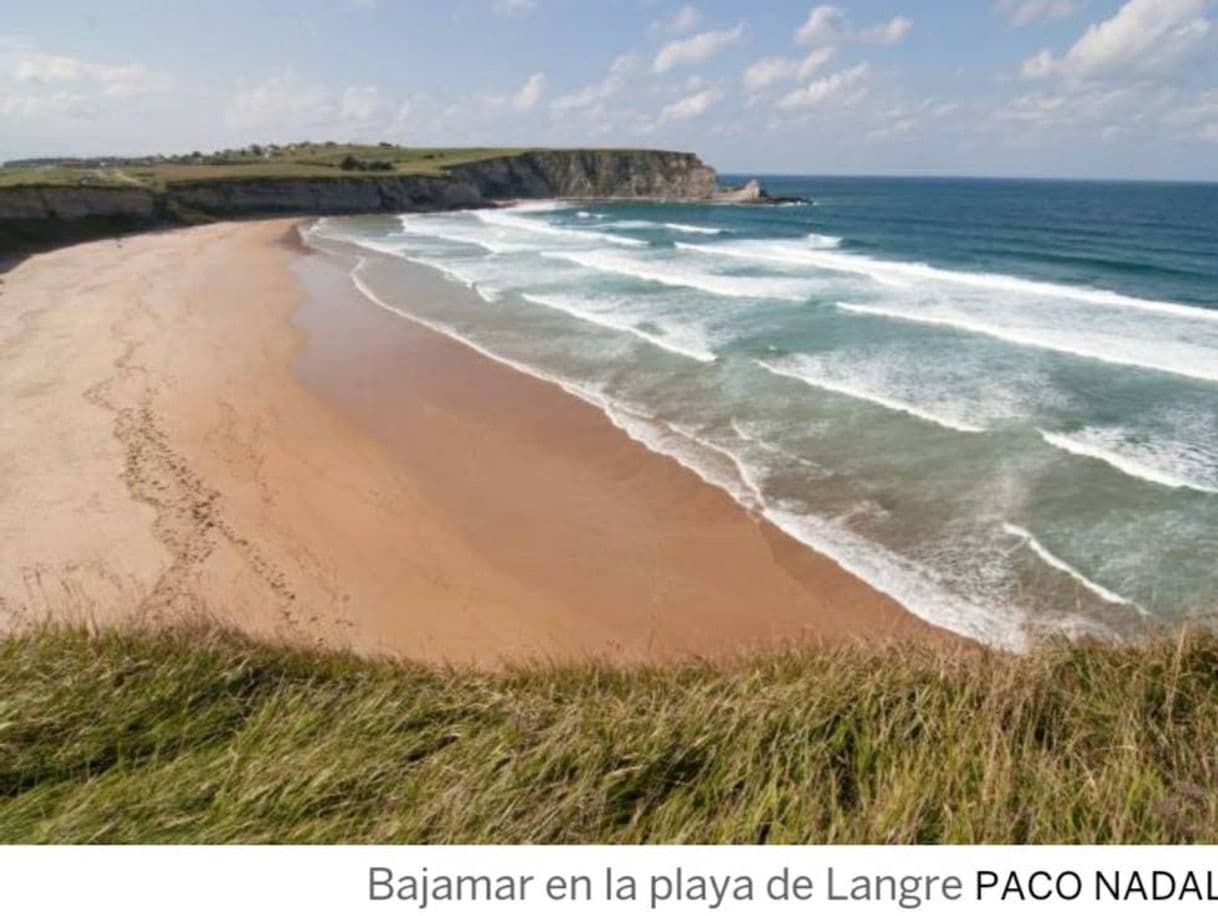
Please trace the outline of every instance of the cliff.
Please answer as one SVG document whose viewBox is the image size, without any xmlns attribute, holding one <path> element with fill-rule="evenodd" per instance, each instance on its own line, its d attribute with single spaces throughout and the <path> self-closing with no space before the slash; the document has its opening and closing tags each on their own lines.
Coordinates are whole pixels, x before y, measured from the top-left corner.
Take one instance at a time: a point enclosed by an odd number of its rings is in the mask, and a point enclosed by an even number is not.
<svg viewBox="0 0 1218 916">
<path fill-rule="evenodd" d="M 299 213 L 303 215 L 441 210 L 485 206 L 502 200 L 538 198 L 597 198 L 707 200 L 715 197 L 718 187 L 716 172 L 691 153 L 643 150 L 533 150 L 461 163 L 436 174 L 368 173 L 352 174 L 336 170 L 331 174 L 303 176 L 260 174 L 255 167 L 187 180 L 166 180 L 160 188 L 134 181 L 122 186 L 55 184 L 0 187 L 0 251 L 30 245 L 51 244 L 154 227 L 202 221 Z"/>
</svg>

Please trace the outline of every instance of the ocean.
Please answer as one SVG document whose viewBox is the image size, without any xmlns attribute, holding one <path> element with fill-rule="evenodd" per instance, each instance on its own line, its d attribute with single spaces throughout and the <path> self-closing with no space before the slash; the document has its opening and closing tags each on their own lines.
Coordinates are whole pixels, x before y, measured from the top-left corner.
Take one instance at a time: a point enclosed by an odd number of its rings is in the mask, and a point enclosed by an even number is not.
<svg viewBox="0 0 1218 916">
<path fill-rule="evenodd" d="M 810 205 L 746 206 L 628 202 L 543 202 L 502 210 L 322 219 L 305 235 L 355 246 L 354 284 L 370 299 L 592 402 L 633 438 L 672 458 L 932 623 L 993 645 L 1017 649 L 1043 635 L 1122 637 L 1211 615 L 1218 607 L 1218 185 L 991 180 L 769 177 L 762 182 L 772 194 L 808 197 Z M 425 265 L 478 292 L 442 303 L 411 296 L 408 263 Z"/>
</svg>

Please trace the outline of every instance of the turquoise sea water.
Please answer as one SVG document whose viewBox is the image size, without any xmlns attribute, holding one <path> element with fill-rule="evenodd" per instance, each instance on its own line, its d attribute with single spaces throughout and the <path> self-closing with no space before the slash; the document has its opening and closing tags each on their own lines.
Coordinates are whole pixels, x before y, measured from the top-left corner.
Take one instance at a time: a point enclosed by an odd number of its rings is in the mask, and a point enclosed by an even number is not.
<svg viewBox="0 0 1218 916">
<path fill-rule="evenodd" d="M 996 645 L 1019 647 L 1034 632 L 1132 634 L 1149 621 L 1171 624 L 1218 611 L 1218 185 L 774 177 L 764 182 L 773 193 L 811 197 L 810 206 L 755 207 L 643 203 L 538 203 L 507 210 L 321 220 L 308 235 L 357 245 L 356 285 L 374 301 L 430 324 L 594 403 L 629 434 L 682 463 L 929 620 Z M 404 264 L 424 264 L 479 293 L 444 303 L 412 301 Z"/>
</svg>

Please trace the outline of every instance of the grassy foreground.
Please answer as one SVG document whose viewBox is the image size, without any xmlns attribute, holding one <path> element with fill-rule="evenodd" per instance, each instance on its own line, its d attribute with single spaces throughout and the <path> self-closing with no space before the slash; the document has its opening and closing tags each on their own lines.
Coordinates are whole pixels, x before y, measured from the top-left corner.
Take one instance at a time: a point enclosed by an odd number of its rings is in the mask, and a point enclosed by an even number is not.
<svg viewBox="0 0 1218 916">
<path fill-rule="evenodd" d="M 49 630 L 0 640 L 0 840 L 15 842 L 904 842 L 1165 842 L 1218 840 L 1218 640 L 1200 636 L 1147 648 L 1053 648 L 1025 658 L 973 652 L 957 657 L 910 649 L 799 650 L 735 664 L 623 670 L 571 667 L 486 673 L 403 665 L 261 645 L 216 631 L 87 634 L 78 630 Z"/>
</svg>

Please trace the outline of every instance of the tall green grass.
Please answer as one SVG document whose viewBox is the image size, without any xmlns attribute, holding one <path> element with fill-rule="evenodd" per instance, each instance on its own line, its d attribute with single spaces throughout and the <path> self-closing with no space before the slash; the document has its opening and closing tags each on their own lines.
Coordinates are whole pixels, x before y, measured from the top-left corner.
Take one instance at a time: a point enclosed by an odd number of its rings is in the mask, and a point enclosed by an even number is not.
<svg viewBox="0 0 1218 916">
<path fill-rule="evenodd" d="M 88 633 L 62 629 L 10 636 L 0 642 L 0 839 L 12 842 L 911 842 L 1181 842 L 1218 840 L 1218 640 L 1202 635 L 1146 647 L 1054 647 L 1026 656 L 906 648 L 807 649 L 763 655 L 738 663 L 626 669 L 576 665 L 492 673 L 398 664 L 264 645 L 215 631 Z"/>
</svg>

